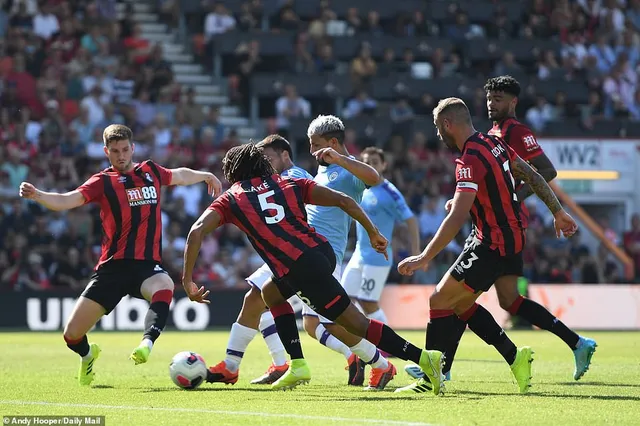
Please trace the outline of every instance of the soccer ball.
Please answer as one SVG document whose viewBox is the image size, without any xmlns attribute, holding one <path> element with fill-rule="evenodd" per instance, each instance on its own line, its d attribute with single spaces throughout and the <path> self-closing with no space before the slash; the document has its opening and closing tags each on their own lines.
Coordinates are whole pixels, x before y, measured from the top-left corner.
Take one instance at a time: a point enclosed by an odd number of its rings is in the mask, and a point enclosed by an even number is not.
<svg viewBox="0 0 640 426">
<path fill-rule="evenodd" d="M 169 373 L 172 380 L 178 387 L 189 390 L 198 388 L 206 379 L 208 370 L 205 361 L 199 354 L 193 352 L 185 351 L 179 353 L 174 356 L 169 366 Z"/>
</svg>

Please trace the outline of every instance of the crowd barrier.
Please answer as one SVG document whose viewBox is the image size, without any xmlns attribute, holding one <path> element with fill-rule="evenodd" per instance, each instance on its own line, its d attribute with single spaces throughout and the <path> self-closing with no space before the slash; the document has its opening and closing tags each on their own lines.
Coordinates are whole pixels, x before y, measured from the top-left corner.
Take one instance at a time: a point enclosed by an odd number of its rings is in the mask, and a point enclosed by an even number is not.
<svg viewBox="0 0 640 426">
<path fill-rule="evenodd" d="M 578 329 L 607 330 L 640 330 L 640 285 L 534 285 L 529 285 L 529 297 L 541 303 L 570 327 Z M 0 292 L 0 329 L 9 330 L 55 331 L 62 330 L 78 295 L 74 293 L 57 291 L 53 292 L 25 292 Z M 209 305 L 191 302 L 181 293 L 175 293 L 168 322 L 168 328 L 188 331 L 201 330 L 216 327 L 229 327 L 235 320 L 241 306 L 245 290 L 211 292 Z M 435 287 L 431 285 L 388 285 L 384 290 L 381 304 L 392 328 L 424 330 L 429 318 L 428 300 Z M 126 297 L 114 311 L 99 322 L 96 329 L 126 331 L 142 330 L 148 304 L 144 301 Z M 478 301 L 493 314 L 499 324 L 506 326 L 510 315 L 500 308 L 494 289 L 480 296 Z M 300 305 L 296 304 L 296 311 L 300 312 Z"/>
</svg>

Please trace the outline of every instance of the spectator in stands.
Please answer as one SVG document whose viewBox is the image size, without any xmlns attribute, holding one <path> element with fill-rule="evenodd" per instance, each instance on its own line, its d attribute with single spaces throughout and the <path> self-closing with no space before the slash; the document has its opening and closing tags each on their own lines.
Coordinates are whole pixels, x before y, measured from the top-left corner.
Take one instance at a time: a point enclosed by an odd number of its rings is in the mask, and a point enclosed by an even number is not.
<svg viewBox="0 0 640 426">
<path fill-rule="evenodd" d="M 352 99 L 348 101 L 345 108 L 342 113 L 343 116 L 348 119 L 357 117 L 361 115 L 368 114 L 372 114 L 377 107 L 377 102 L 372 98 L 369 95 L 365 90 L 359 90 Z"/>
<path fill-rule="evenodd" d="M 309 101 L 298 95 L 296 87 L 292 84 L 287 84 L 284 89 L 284 95 L 279 98 L 276 102 L 276 125 L 279 133 L 288 137 L 290 124 L 290 120 L 301 118 L 311 118 L 311 107 Z"/>
<path fill-rule="evenodd" d="M 215 2 L 211 7 L 210 11 L 206 16 L 204 28 L 204 33 L 206 41 L 209 42 L 217 35 L 225 33 L 235 28 L 236 24 L 236 21 L 222 2 Z"/>
<path fill-rule="evenodd" d="M 552 107 L 544 97 L 540 96 L 537 99 L 536 104 L 527 111 L 525 118 L 527 122 L 532 128 L 534 131 L 539 132 L 543 131 L 548 121 L 550 121 L 553 117 L 553 112 Z"/>
<path fill-rule="evenodd" d="M 351 63 L 351 75 L 354 86 L 359 87 L 367 83 L 370 79 L 376 75 L 377 69 L 377 65 L 372 57 L 371 46 L 369 43 L 364 43 L 360 48 L 358 55 Z"/>
</svg>

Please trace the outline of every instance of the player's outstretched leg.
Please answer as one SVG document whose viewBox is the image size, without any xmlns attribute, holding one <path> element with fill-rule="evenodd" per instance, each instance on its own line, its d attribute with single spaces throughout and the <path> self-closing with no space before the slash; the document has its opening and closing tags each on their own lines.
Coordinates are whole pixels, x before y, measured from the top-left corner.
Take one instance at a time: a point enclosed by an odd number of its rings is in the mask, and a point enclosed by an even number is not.
<svg viewBox="0 0 640 426">
<path fill-rule="evenodd" d="M 107 312 L 102 305 L 81 295 L 77 302 L 67 324 L 66 324 L 63 336 L 67 346 L 81 357 L 81 361 L 78 376 L 79 385 L 88 385 L 94 380 L 95 376 L 94 364 L 100 354 L 100 347 L 95 343 L 89 344 L 86 334 L 98 321 Z"/>
<path fill-rule="evenodd" d="M 217 382 L 228 384 L 234 384 L 238 381 L 240 364 L 248 346 L 257 333 L 257 329 L 260 316 L 264 309 L 264 303 L 259 289 L 251 286 L 250 290 L 245 294 L 242 307 L 236 322 L 232 325 L 227 346 L 225 359 L 214 366 L 210 367 L 207 376 L 206 381 L 210 383 Z"/>
<path fill-rule="evenodd" d="M 533 351 L 530 347 L 517 348 L 504 331 L 497 323 L 490 313 L 484 308 L 478 304 L 474 304 L 466 311 L 459 318 L 466 322 L 471 330 L 486 343 L 495 347 L 509 365 L 514 376 L 517 382 L 521 393 L 527 393 L 531 385 L 531 367 Z"/>
<path fill-rule="evenodd" d="M 151 303 L 144 320 L 145 330 L 142 341 L 139 346 L 134 349 L 130 356 L 136 365 L 142 364 L 147 362 L 154 344 L 165 327 L 169 314 L 169 310 L 173 295 L 174 284 L 169 275 L 160 270 L 160 273 L 156 273 L 143 281 L 140 288 L 140 292 L 144 298 Z M 155 268 L 154 271 L 159 272 Z"/>
<path fill-rule="evenodd" d="M 271 385 L 272 389 L 283 390 L 292 389 L 301 384 L 305 384 L 309 382 L 311 378 L 309 366 L 304 358 L 296 321 L 293 309 L 280 292 L 275 283 L 269 282 L 263 288 L 262 293 L 263 299 L 268 307 L 273 316 L 278 334 L 283 344 L 285 349 L 291 358 L 291 364 L 286 373 Z"/>
<path fill-rule="evenodd" d="M 440 351 L 430 350 L 422 350 L 401 337 L 388 326 L 378 321 L 366 318 L 352 302 L 347 307 L 341 306 L 342 312 L 335 318 L 337 310 L 329 310 L 321 314 L 330 318 L 335 317 L 334 321 L 351 333 L 364 338 L 380 349 L 404 360 L 411 360 L 418 364 L 433 384 L 432 391 L 437 395 L 442 394 L 444 390 L 442 376 L 443 355 Z"/>
<path fill-rule="evenodd" d="M 273 316 L 270 311 L 266 311 L 260 316 L 259 329 L 264 339 L 270 353 L 272 359 L 272 363 L 264 374 L 250 382 L 252 384 L 272 384 L 285 374 L 289 366 L 287 362 L 286 352 L 278 334 Z"/>
<path fill-rule="evenodd" d="M 596 350 L 597 344 L 593 339 L 582 337 L 569 328 L 561 321 L 549 312 L 545 307 L 530 299 L 523 297 L 518 293 L 517 284 L 517 276 L 505 276 L 497 280 L 495 285 L 501 307 L 513 315 L 520 316 L 530 323 L 542 329 L 549 331 L 562 339 L 573 352 L 575 361 L 574 379 L 579 380 L 589 369 L 592 357 Z"/>
</svg>

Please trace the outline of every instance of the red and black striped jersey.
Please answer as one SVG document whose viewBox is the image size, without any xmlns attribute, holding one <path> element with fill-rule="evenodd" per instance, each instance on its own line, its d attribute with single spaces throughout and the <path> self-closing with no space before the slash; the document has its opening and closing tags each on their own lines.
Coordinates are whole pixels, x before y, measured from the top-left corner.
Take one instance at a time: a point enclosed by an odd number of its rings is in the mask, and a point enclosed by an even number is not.
<svg viewBox="0 0 640 426">
<path fill-rule="evenodd" d="M 499 122 L 495 123 L 488 133 L 490 135 L 496 136 L 502 139 L 524 160 L 528 161 L 543 153 L 543 151 L 530 128 L 513 117 L 509 117 Z"/>
<path fill-rule="evenodd" d="M 247 235 L 252 245 L 277 278 L 285 276 L 299 257 L 307 250 L 327 242 L 326 238 L 319 234 L 308 223 L 304 204 L 312 204 L 311 193 L 316 183 L 308 179 L 299 179 L 272 175 L 235 183 L 209 206 L 220 215 L 220 224 L 233 223 Z"/>
<path fill-rule="evenodd" d="M 77 189 L 84 197 L 86 203 L 94 202 L 99 204 L 103 231 L 102 252 L 96 268 L 110 260 L 121 259 L 146 260 L 161 263 L 162 237 L 161 208 L 160 210 L 161 187 L 171 184 L 172 172 L 150 160 L 135 164 L 132 172 L 122 173 L 112 168 L 106 169 L 94 175 Z"/>
<path fill-rule="evenodd" d="M 456 160 L 456 181 L 457 191 L 477 192 L 471 211 L 472 220 L 475 235 L 482 243 L 487 245 L 494 250 L 498 250 L 502 256 L 519 253 L 523 249 L 525 242 L 526 217 L 522 212 L 521 206 L 516 194 L 516 184 L 510 168 L 510 162 L 518 156 L 506 143 L 499 138 L 481 132 L 477 132 L 466 141 L 460 158 Z"/>
</svg>

